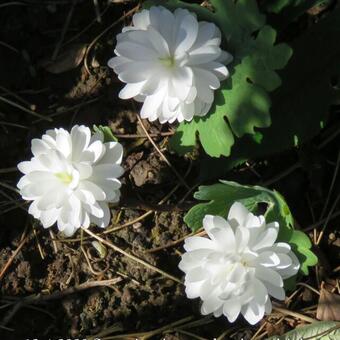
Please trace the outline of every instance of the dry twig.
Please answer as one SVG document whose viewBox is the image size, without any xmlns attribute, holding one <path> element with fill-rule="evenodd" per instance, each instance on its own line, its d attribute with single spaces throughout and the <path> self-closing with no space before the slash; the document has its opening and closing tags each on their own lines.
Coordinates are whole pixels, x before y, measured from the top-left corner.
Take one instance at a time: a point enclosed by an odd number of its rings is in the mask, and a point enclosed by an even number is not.
<svg viewBox="0 0 340 340">
<path fill-rule="evenodd" d="M 14 260 L 17 255 L 25 244 L 28 239 L 28 235 L 26 235 L 26 228 L 23 234 L 22 239 L 20 243 L 12 255 L 8 260 L 4 266 L 1 270 L 0 275 L 0 280 L 2 280 L 8 269 Z"/>
<path fill-rule="evenodd" d="M 91 73 L 88 66 L 88 57 L 91 50 L 98 40 L 104 35 L 111 29 L 115 26 L 121 22 L 126 18 L 132 15 L 136 12 L 137 12 L 140 6 L 139 4 L 133 8 L 129 11 L 123 15 L 109 26 L 97 36 L 95 38 L 89 45 L 87 48 L 84 58 L 84 65 L 87 72 L 90 76 Z"/>
<path fill-rule="evenodd" d="M 142 128 L 144 132 L 147 136 L 149 140 L 159 154 L 163 160 L 170 168 L 174 173 L 179 180 L 187 190 L 190 190 L 190 188 L 183 178 L 172 165 L 166 157 L 161 151 L 151 137 L 148 132 L 144 125 L 142 120 L 137 113 L 137 117 L 138 121 Z"/>
<path fill-rule="evenodd" d="M 100 237 L 89 230 L 87 229 L 83 229 L 85 232 L 99 241 L 116 251 L 134 261 L 146 267 L 147 268 L 159 273 L 160 274 L 165 277 L 169 278 L 178 283 L 183 284 L 181 280 L 174 276 L 156 267 L 137 257 L 131 254 L 126 252 L 117 246 L 106 240 Z"/>
</svg>

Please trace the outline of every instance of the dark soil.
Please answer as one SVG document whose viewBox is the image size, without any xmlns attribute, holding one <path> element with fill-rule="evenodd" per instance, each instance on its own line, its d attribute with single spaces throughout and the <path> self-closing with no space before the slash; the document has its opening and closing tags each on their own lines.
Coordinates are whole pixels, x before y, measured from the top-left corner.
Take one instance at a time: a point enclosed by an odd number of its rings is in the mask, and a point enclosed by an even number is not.
<svg viewBox="0 0 340 340">
<path fill-rule="evenodd" d="M 178 180 L 147 139 L 133 137 L 144 134 L 135 118 L 139 108 L 130 102 L 117 101 L 117 94 L 122 85 L 106 65 L 113 52 L 115 34 L 121 30 L 122 23 L 115 25 L 95 43 L 88 56 L 89 74 L 82 59 L 78 66 L 57 74 L 47 71 L 46 64 L 57 50 L 57 56 L 64 56 L 61 64 L 53 64 L 59 71 L 73 60 L 71 52 L 84 44 L 89 44 L 112 23 L 138 3 L 134 1 L 114 2 L 98 1 L 102 14 L 100 23 L 97 22 L 93 1 L 25 1 L 0 8 L 0 96 L 31 111 L 53 119 L 49 122 L 0 100 L 0 138 L 1 170 L 15 167 L 18 162 L 30 158 L 30 140 L 52 127 L 69 127 L 77 123 L 91 126 L 95 124 L 109 125 L 126 149 L 121 207 L 112 207 L 112 226 L 117 227 L 134 220 L 152 208 L 178 184 Z M 0 340 L 74 338 L 147 332 L 189 317 L 188 321 L 204 320 L 181 330 L 171 325 L 164 333 L 160 332 L 151 339 L 193 339 L 193 333 L 204 339 L 213 339 L 230 330 L 222 339 L 250 339 L 262 324 L 250 328 L 241 318 L 232 326 L 224 319 L 203 318 L 199 313 L 199 301 L 186 299 L 183 286 L 134 262 L 106 247 L 104 257 L 99 254 L 86 234 L 77 233 L 73 241 L 62 240 L 56 234 L 55 250 L 51 234 L 25 213 L 27 206 L 13 190 L 20 175 L 14 171 L 0 172 L 0 270 L 4 267 L 22 241 L 22 234 L 27 235 L 27 239 L 0 282 Z M 329 136 L 332 126 L 328 126 L 320 135 L 303 148 L 266 159 L 253 161 L 225 174 L 224 178 L 250 184 L 270 183 L 270 187 L 280 191 L 286 198 L 301 228 L 310 230 L 313 239 L 313 228 L 307 229 L 320 218 L 336 168 L 339 143 L 339 136 L 329 141 L 321 150 L 316 148 Z M 180 186 L 166 202 L 145 218 L 129 226 L 102 236 L 122 249 L 179 278 L 183 276 L 177 267 L 183 247 L 181 242 L 171 247 L 167 247 L 191 232 L 182 220 L 187 208 L 193 204 L 193 197 L 184 186 Z M 323 280 L 334 288 L 337 274 L 334 270 L 339 264 L 339 218 L 332 218 L 329 223 L 319 248 L 315 249 L 320 259 L 320 266 L 303 280 L 317 289 Z M 202 180 L 198 152 L 185 157 L 179 157 L 166 150 L 168 137 L 163 133 L 172 132 L 172 127 L 144 122 L 148 131 L 182 177 L 189 170 L 186 180 L 189 186 L 197 186 Z M 41 294 L 52 294 L 86 282 L 112 279 L 117 277 L 121 278 L 120 282 L 109 287 L 96 287 L 48 301 L 41 299 L 33 303 L 19 304 L 25 296 Z M 304 287 L 300 287 L 288 308 L 315 318 L 315 309 L 302 310 L 317 304 L 319 297 Z M 267 317 L 265 326 L 266 336 L 280 334 L 304 322 L 298 319 L 274 314 Z M 324 218 L 338 195 L 340 182 L 336 179 Z M 296 163 L 301 164 L 287 176 L 275 178 Z M 216 182 L 218 178 L 211 178 L 207 184 Z M 82 247 L 89 259 L 91 268 L 86 260 Z M 325 225 L 321 223 L 314 228 L 319 230 Z M 126 334 L 116 338 L 129 339 Z M 100 229 L 92 228 L 93 232 L 100 233 Z M 69 24 L 65 22 L 72 11 Z"/>
</svg>

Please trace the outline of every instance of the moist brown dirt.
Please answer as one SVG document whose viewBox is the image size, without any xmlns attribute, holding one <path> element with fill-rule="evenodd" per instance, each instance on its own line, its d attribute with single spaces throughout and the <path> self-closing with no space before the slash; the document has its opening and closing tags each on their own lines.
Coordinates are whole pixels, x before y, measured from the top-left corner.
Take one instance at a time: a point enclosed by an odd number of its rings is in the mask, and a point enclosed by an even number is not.
<svg viewBox="0 0 340 340">
<path fill-rule="evenodd" d="M 0 315 L 0 339 L 15 340 L 36 338 L 47 339 L 89 337 L 106 331 L 108 335 L 151 331 L 186 317 L 200 320 L 199 301 L 186 299 L 183 286 L 105 247 L 106 256 L 102 259 L 85 234 L 77 233 L 74 237 L 79 239 L 70 242 L 57 235 L 55 245 L 48 230 L 44 229 L 24 212 L 27 208 L 14 191 L 1 188 L 0 226 L 0 268 L 4 268 L 18 246 L 25 231 L 28 238 L 1 280 Z M 8 124 L 0 124 L 0 140 L 1 168 L 12 168 L 20 161 L 30 158 L 30 140 L 41 136 L 46 129 L 56 127 L 68 128 L 75 124 L 100 124 L 110 126 L 125 148 L 122 202 L 130 200 L 126 207 L 112 207 L 112 227 L 120 226 L 141 216 L 147 209 L 148 204 L 155 205 L 178 184 L 178 179 L 156 152 L 147 138 L 131 138 L 131 135 L 145 135 L 136 118 L 139 105 L 117 100 L 118 91 L 122 87 L 117 78 L 106 66 L 107 60 L 113 55 L 114 37 L 121 28 L 121 24 L 112 28 L 98 40 L 89 54 L 90 76 L 86 70 L 82 61 L 78 67 L 59 74 L 51 74 L 41 66 L 43 60 L 50 59 L 60 39 L 67 16 L 73 3 L 65 1 L 25 1 L 23 5 L 3 7 L 0 11 L 0 40 L 15 49 L 0 45 L 0 91 L 1 95 L 39 114 L 52 117 L 54 122 L 48 122 L 0 101 L 0 120 Z M 256 185 L 263 180 L 272 178 L 296 162 L 303 161 L 303 167 L 271 185 L 284 195 L 302 227 L 307 227 L 315 221 L 315 211 L 320 216 L 334 170 L 339 139 L 334 139 L 322 152 L 322 158 L 314 149 L 303 152 L 316 157 L 303 157 L 294 150 L 277 156 L 242 166 L 228 173 L 225 178 Z M 175 247 L 167 247 L 191 232 L 183 221 L 184 212 L 166 208 L 177 204 L 188 192 L 181 186 L 162 206 L 164 211 L 155 212 L 128 227 L 101 236 L 122 249 L 179 278 L 183 276 L 177 267 L 183 247 L 181 242 Z M 73 15 L 65 35 L 64 43 L 69 41 L 88 44 L 137 2 L 131 0 L 123 4 L 112 3 L 101 17 L 102 23 L 96 22 L 93 1 L 76 1 Z M 191 168 L 186 180 L 190 187 L 202 182 L 198 157 L 179 157 L 166 150 L 168 138 L 159 133 L 172 131 L 170 126 L 143 122 L 154 140 L 182 176 Z M 212 339 L 231 329 L 224 339 L 250 339 L 262 324 L 252 327 L 246 324 L 241 318 L 231 327 L 223 317 L 186 330 L 203 338 Z M 324 269 L 321 280 L 335 279 L 336 274 L 331 271 L 339 264 L 339 235 L 336 231 L 340 219 L 333 219 L 318 250 Z M 54 300 L 20 305 L 24 297 L 41 294 L 52 294 L 86 282 L 112 279 L 120 276 L 121 281 L 109 287 L 92 288 Z M 279 315 L 267 317 L 265 328 L 267 335 L 280 334 L 302 323 L 289 317 L 278 324 Z M 297 311 L 317 304 L 317 297 L 307 289 L 302 288 L 290 307 Z M 166 333 L 154 335 L 153 339 L 184 340 L 193 338 L 172 327 Z M 20 175 L 16 172 L 0 174 L 2 183 L 15 187 Z M 304 281 L 313 286 L 317 286 L 314 270 Z M 60 52 L 66 52 L 69 44 L 61 44 Z M 104 11 L 107 2 L 99 0 L 100 8 Z M 319 136 L 312 144 L 318 144 L 324 136 Z M 158 247 L 166 247 L 155 252 L 147 251 Z M 90 28 L 80 34 L 88 24 L 93 22 Z M 86 260 L 83 249 L 89 258 L 91 267 Z M 219 180 L 210 177 L 208 184 Z M 192 201 L 192 196 L 188 195 L 185 201 Z M 337 181 L 334 192 L 340 188 Z M 92 228 L 98 234 L 103 230 Z M 21 204 L 20 208 L 14 208 L 15 204 Z"/>
</svg>

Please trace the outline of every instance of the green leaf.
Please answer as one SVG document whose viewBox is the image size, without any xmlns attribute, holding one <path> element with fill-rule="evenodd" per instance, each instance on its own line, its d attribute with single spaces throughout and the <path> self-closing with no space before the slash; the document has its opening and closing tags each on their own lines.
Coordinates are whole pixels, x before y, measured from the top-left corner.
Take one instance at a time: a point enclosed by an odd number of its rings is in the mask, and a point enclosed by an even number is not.
<svg viewBox="0 0 340 340">
<path fill-rule="evenodd" d="M 316 322 L 306 326 L 300 327 L 288 332 L 281 336 L 274 336 L 267 339 L 269 340 L 299 340 L 304 339 L 327 340 L 336 340 L 340 338 L 340 323 L 331 321 L 323 321 L 319 322 Z"/>
<path fill-rule="evenodd" d="M 98 125 L 93 125 L 93 130 L 95 133 L 99 132 L 103 133 L 104 139 L 104 143 L 115 141 L 116 143 L 118 140 L 113 134 L 111 129 L 107 126 L 101 126 L 103 125 L 96 126 Z"/>
<path fill-rule="evenodd" d="M 272 93 L 272 124 L 270 128 L 257 130 L 262 134 L 261 145 L 251 136 L 247 135 L 237 140 L 232 149 L 231 157 L 224 159 L 224 168 L 229 169 L 234 165 L 251 158 L 266 157 L 271 154 L 300 145 L 318 134 L 327 119 L 331 105 L 340 103 L 340 83 L 332 86 L 332 81 L 340 78 L 340 7 L 308 30 L 292 44 L 294 54 L 281 76 L 283 85 Z"/>
<path fill-rule="evenodd" d="M 233 55 L 234 59 L 233 63 L 228 66 L 232 76 L 221 84 L 221 88 L 215 92 L 215 103 L 206 117 L 197 117 L 191 122 L 181 123 L 171 141 L 170 146 L 178 153 L 183 154 L 195 146 L 198 137 L 206 153 L 214 157 L 218 157 L 222 155 L 228 156 L 235 141 L 234 136 L 240 137 L 246 134 L 255 134 L 255 128 L 271 126 L 270 111 L 271 104 L 269 93 L 277 88 L 282 83 L 276 71 L 285 67 L 293 51 L 285 44 L 275 45 L 276 33 L 274 29 L 269 26 L 265 26 L 265 17 L 260 13 L 255 0 L 210 0 L 215 11 L 211 11 L 196 4 L 190 4 L 177 0 L 170 0 L 166 2 L 154 1 L 148 1 L 146 6 L 161 4 L 172 10 L 178 7 L 185 8 L 196 13 L 199 19 L 213 22 L 221 29 L 226 45 L 225 49 Z"/>
<path fill-rule="evenodd" d="M 194 147 L 196 143 L 196 136 L 198 131 L 201 143 L 206 153 L 219 158 L 222 149 L 229 154 L 231 146 L 234 142 L 234 137 L 230 128 L 225 120 L 223 112 L 224 99 L 221 93 L 218 93 L 215 97 L 216 113 L 201 118 L 195 117 L 190 123 L 186 122 L 179 125 L 174 136 L 170 140 L 170 145 L 178 154 L 183 154 Z"/>
<path fill-rule="evenodd" d="M 267 206 L 265 213 L 267 223 L 275 221 L 279 222 L 280 227 L 277 241 L 286 242 L 290 244 L 293 250 L 299 259 L 301 265 L 300 272 L 305 275 L 308 275 L 308 267 L 313 266 L 317 263 L 317 258 L 311 250 L 312 244 L 308 237 L 302 231 L 294 230 L 294 219 L 286 202 L 282 195 L 276 191 L 272 191 L 263 187 L 241 185 L 237 183 L 228 181 L 222 181 L 219 183 L 208 186 L 200 186 L 198 192 L 194 193 L 194 198 L 200 201 L 206 201 L 196 205 L 185 215 L 184 220 L 189 227 L 194 231 L 202 227 L 202 221 L 205 215 L 209 214 L 222 216 L 226 218 L 230 208 L 235 201 L 241 202 L 252 212 L 256 214 L 260 213 L 259 209 L 261 204 L 265 203 Z M 285 281 L 286 288 L 291 289 L 295 287 L 295 278 Z"/>
<path fill-rule="evenodd" d="M 307 235 L 300 231 L 294 230 L 291 234 L 286 241 L 292 245 L 293 250 L 297 256 L 301 264 L 300 270 L 304 275 L 308 275 L 309 271 L 308 267 L 314 266 L 318 263 L 318 259 L 315 255 L 310 249 L 313 245 Z"/>
</svg>

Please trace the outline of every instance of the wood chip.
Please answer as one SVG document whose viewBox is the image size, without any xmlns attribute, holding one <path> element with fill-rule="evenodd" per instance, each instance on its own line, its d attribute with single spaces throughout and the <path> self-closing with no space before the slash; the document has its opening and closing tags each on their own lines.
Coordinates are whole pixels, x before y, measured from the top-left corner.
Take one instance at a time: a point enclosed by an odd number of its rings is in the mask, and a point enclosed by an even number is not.
<svg viewBox="0 0 340 340">
<path fill-rule="evenodd" d="M 53 61 L 49 60 L 43 60 L 40 65 L 46 70 L 51 73 L 55 74 L 59 74 L 73 69 L 79 66 L 83 59 L 87 48 L 87 44 L 73 44 L 67 49 L 57 57 L 57 59 Z"/>
<path fill-rule="evenodd" d="M 325 321 L 340 321 L 340 295 L 333 293 L 328 292 L 326 289 L 322 288 L 318 304 L 317 311 L 317 316 L 316 314 L 317 319 Z"/>
</svg>

